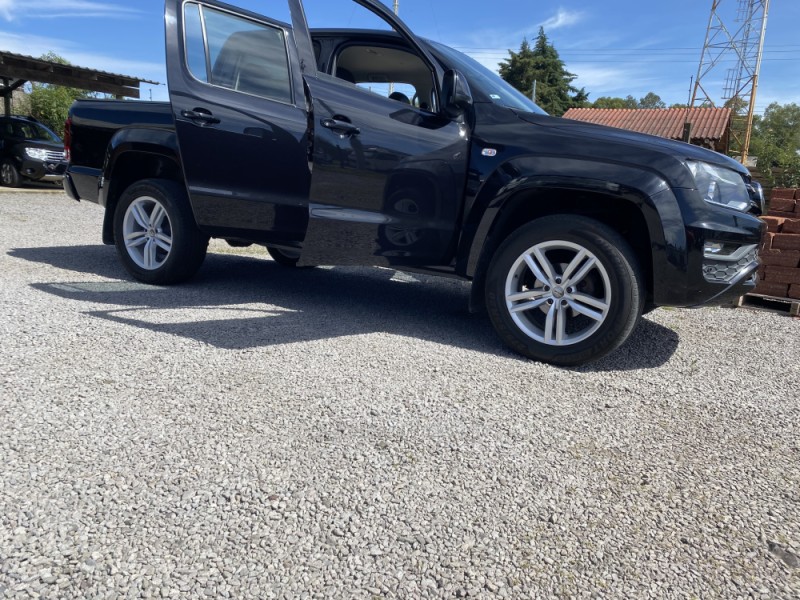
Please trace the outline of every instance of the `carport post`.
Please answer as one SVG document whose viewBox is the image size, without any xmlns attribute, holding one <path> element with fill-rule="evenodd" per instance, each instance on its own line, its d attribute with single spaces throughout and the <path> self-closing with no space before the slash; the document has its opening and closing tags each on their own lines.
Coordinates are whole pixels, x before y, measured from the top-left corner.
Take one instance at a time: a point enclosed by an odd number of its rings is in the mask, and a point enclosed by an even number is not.
<svg viewBox="0 0 800 600">
<path fill-rule="evenodd" d="M 687 143 L 691 143 L 691 139 L 692 129 L 693 126 L 691 122 L 685 122 L 684 127 L 682 141 Z"/>
<path fill-rule="evenodd" d="M 3 84 L 4 109 L 4 113 L 6 117 L 11 116 L 11 95 L 13 94 L 13 90 L 10 89 L 10 80 L 6 77 L 2 78 Z"/>
</svg>

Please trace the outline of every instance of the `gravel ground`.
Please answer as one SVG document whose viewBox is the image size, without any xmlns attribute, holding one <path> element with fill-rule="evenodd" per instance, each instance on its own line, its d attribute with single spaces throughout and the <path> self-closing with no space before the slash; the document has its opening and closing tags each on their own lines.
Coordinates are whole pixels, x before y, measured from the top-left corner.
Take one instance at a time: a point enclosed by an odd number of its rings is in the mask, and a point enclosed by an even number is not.
<svg viewBox="0 0 800 600">
<path fill-rule="evenodd" d="M 3 193 L 0 204 L 0 598 L 228 597 L 263 598 L 800 597 L 800 322 L 783 315 L 742 309 L 658 310 L 645 319 L 626 347 L 594 366 L 566 371 L 520 359 L 500 345 L 485 317 L 467 314 L 465 284 L 373 269 L 285 270 L 256 251 L 242 257 L 216 249 L 192 284 L 166 289 L 134 284 L 120 268 L 113 249 L 99 244 L 102 209 L 57 195 Z"/>
</svg>

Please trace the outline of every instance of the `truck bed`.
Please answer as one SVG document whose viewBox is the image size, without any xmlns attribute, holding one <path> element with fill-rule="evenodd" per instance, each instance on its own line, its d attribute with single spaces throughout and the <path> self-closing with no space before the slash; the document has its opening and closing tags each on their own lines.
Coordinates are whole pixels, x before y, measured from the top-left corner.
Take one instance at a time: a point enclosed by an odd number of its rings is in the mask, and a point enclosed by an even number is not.
<svg viewBox="0 0 800 600">
<path fill-rule="evenodd" d="M 71 148 L 71 168 L 80 198 L 97 203 L 97 180 L 101 177 L 108 147 L 112 138 L 118 131 L 129 127 L 175 130 L 170 102 L 148 102 L 125 100 L 109 100 L 87 99 L 76 101 L 70 111 L 72 139 L 76 141 Z"/>
</svg>

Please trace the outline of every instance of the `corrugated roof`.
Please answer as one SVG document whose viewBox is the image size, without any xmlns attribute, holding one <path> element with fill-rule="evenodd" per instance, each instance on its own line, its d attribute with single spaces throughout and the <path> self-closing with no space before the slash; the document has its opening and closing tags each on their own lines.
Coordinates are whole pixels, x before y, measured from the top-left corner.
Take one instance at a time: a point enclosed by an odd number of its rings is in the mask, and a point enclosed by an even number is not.
<svg viewBox="0 0 800 600">
<path fill-rule="evenodd" d="M 564 118 L 614 127 L 677 140 L 682 139 L 686 121 L 692 123 L 692 140 L 721 140 L 728 130 L 731 118 L 731 108 L 707 108 L 695 107 L 693 108 L 647 109 L 611 109 L 577 108 L 570 109 L 564 114 Z"/>
<path fill-rule="evenodd" d="M 130 76 L 106 72 L 73 65 L 67 65 L 25 55 L 12 53 L 0 50 L 0 76 L 13 80 L 49 83 L 138 98 L 140 82 L 158 85 L 158 82 Z"/>
</svg>

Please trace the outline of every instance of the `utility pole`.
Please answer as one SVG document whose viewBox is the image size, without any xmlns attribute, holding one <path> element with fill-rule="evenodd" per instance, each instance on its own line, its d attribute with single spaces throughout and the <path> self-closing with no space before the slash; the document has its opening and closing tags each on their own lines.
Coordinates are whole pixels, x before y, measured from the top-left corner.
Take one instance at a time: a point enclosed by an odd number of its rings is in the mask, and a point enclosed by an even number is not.
<svg viewBox="0 0 800 600">
<path fill-rule="evenodd" d="M 4 77 L 2 78 L 3 86 L 3 93 L 4 113 L 6 117 L 11 116 L 12 106 L 13 91 L 11 88 L 11 83 L 9 79 Z"/>
<path fill-rule="evenodd" d="M 721 96 L 722 100 L 728 101 L 733 113 L 731 135 L 741 154 L 741 163 L 746 163 L 749 151 L 759 78 L 763 54 L 770 0 L 739 0 L 735 19 L 721 10 L 725 0 L 713 0 L 705 42 L 690 104 L 716 106 L 708 90 L 715 80 L 721 79 L 718 75 L 714 78 L 715 67 L 729 59 L 735 62 L 736 66 L 728 70 Z M 728 5 L 733 5 L 733 0 L 728 0 Z"/>
<path fill-rule="evenodd" d="M 399 15 L 399 0 L 394 0 L 393 6 L 393 10 L 395 15 Z M 389 88 L 389 94 L 391 95 L 394 91 L 394 83 L 390 83 Z"/>
</svg>

